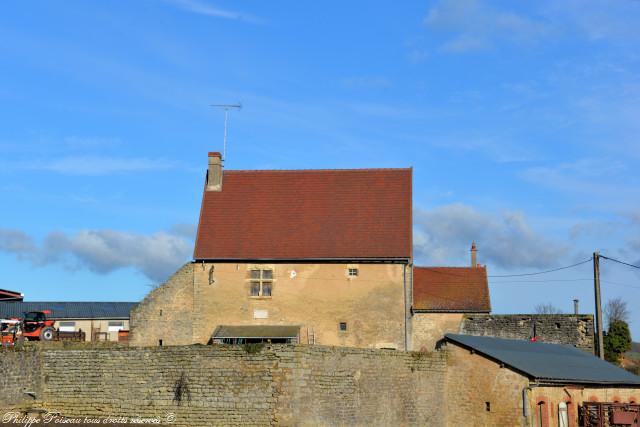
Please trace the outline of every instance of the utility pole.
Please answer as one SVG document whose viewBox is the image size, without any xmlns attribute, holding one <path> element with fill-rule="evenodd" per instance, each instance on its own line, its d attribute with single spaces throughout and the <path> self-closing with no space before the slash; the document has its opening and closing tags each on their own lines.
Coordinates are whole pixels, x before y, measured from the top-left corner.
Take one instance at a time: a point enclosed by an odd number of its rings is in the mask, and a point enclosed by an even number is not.
<svg viewBox="0 0 640 427">
<path fill-rule="evenodd" d="M 597 331 L 596 340 L 596 354 L 600 359 L 604 359 L 603 333 L 602 310 L 601 298 L 600 279 L 600 275 L 599 262 L 600 256 L 598 251 L 593 253 L 594 286 L 596 311 L 595 309 Z"/>
<path fill-rule="evenodd" d="M 212 104 L 209 106 L 213 107 L 222 108 L 224 111 L 224 132 L 223 151 L 223 155 L 222 160 L 226 162 L 226 148 L 227 144 L 228 126 L 228 113 L 230 109 L 241 109 L 242 105 L 240 103 L 236 104 Z"/>
</svg>

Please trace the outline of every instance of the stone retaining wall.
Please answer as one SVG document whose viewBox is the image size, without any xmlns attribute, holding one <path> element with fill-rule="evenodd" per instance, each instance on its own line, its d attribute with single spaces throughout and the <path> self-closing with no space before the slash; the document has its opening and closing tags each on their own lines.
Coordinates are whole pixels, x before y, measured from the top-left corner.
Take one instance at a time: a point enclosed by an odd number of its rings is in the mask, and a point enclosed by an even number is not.
<svg viewBox="0 0 640 427">
<path fill-rule="evenodd" d="M 45 348 L 2 355 L 2 362 L 14 360 L 24 373 L 29 364 L 41 367 L 32 371 L 30 386 L 39 381 L 37 406 L 66 416 L 81 417 L 131 416 L 172 418 L 175 425 L 188 426 L 233 425 L 330 426 L 444 425 L 443 396 L 447 352 L 409 353 L 386 350 L 290 345 L 260 347 L 196 346 L 85 349 Z M 17 395 L 24 382 L 17 375 L 8 380 L 9 389 L 0 388 L 0 407 L 7 407 L 6 398 Z"/>
</svg>

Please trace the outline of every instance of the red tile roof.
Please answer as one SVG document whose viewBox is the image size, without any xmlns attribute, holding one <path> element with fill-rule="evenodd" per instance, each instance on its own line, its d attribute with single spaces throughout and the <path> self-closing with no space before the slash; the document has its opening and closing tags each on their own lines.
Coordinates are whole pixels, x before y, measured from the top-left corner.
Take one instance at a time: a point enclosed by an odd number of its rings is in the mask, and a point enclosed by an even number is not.
<svg viewBox="0 0 640 427">
<path fill-rule="evenodd" d="M 222 191 L 204 191 L 194 254 L 194 259 L 365 259 L 411 258 L 412 254 L 412 169 L 357 169 L 353 170 L 304 170 L 248 171 L 227 170 L 223 172 Z"/>
<path fill-rule="evenodd" d="M 22 301 L 23 299 L 23 294 L 19 293 L 19 292 L 2 289 L 0 289 L 0 300 Z"/>
<path fill-rule="evenodd" d="M 414 267 L 413 286 L 413 309 L 417 311 L 444 312 L 491 312 L 486 268 L 482 266 L 476 267 Z"/>
</svg>

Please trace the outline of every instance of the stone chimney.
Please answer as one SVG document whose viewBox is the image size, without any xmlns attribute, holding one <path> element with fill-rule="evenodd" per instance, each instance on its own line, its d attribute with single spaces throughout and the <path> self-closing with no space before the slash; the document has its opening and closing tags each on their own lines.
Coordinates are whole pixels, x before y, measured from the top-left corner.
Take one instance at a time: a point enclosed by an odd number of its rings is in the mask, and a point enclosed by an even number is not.
<svg viewBox="0 0 640 427">
<path fill-rule="evenodd" d="M 208 152 L 208 169 L 206 191 L 222 191 L 222 164 L 221 153 L 217 152 Z"/>
<path fill-rule="evenodd" d="M 471 267 L 477 267 L 477 250 L 475 242 L 472 242 L 471 251 L 470 249 L 471 255 Z"/>
</svg>

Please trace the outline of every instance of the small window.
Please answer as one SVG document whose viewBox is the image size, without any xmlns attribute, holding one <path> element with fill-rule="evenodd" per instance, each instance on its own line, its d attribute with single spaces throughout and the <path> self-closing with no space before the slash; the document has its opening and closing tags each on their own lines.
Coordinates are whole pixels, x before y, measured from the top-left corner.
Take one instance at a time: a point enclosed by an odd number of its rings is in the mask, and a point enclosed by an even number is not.
<svg viewBox="0 0 640 427">
<path fill-rule="evenodd" d="M 342 331 L 347 331 L 347 323 L 345 322 L 340 322 L 339 325 L 339 330 Z"/>
<path fill-rule="evenodd" d="M 358 268 L 348 268 L 348 276 L 351 277 L 357 277 L 359 273 L 359 272 Z"/>
<path fill-rule="evenodd" d="M 64 332 L 75 332 L 76 323 L 73 321 L 62 321 L 64 322 L 59 322 L 59 328 L 58 326 L 59 331 Z"/>
<path fill-rule="evenodd" d="M 116 332 L 121 330 L 124 329 L 124 322 L 120 321 L 110 321 L 108 324 L 108 331 L 111 332 Z"/>
<path fill-rule="evenodd" d="M 491 403 L 489 402 L 485 402 L 485 410 L 488 412 L 492 411 L 491 410 Z"/>
<path fill-rule="evenodd" d="M 254 269 L 250 271 L 249 275 L 250 283 L 250 296 L 255 297 L 272 297 L 273 281 L 273 270 L 268 270 Z"/>
</svg>

